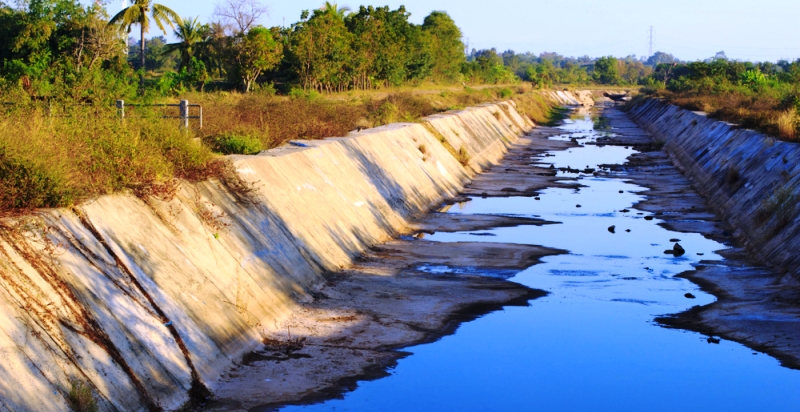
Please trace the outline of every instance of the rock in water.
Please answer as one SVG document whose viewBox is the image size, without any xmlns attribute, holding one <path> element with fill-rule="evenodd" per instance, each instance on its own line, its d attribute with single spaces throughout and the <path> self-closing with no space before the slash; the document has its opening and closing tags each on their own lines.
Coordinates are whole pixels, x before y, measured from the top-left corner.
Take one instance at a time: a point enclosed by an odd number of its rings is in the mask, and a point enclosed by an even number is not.
<svg viewBox="0 0 800 412">
<path fill-rule="evenodd" d="M 685 250 L 684 249 L 679 243 L 675 243 L 675 244 L 673 247 L 673 253 L 675 257 L 680 256 L 685 254 Z"/>
<path fill-rule="evenodd" d="M 685 293 L 685 297 L 690 299 L 694 299 L 696 298 L 693 294 L 689 293 Z"/>
<path fill-rule="evenodd" d="M 613 234 L 614 232 L 615 234 L 615 225 L 611 225 L 613 226 L 608 227 L 608 231 Z"/>
</svg>

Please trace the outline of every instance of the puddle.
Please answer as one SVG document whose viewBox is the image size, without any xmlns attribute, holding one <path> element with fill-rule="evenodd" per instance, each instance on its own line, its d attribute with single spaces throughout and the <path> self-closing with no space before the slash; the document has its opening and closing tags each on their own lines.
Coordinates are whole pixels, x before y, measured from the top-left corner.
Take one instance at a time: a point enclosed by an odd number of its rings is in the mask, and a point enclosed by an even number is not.
<svg viewBox="0 0 800 412">
<path fill-rule="evenodd" d="M 471 242 L 480 233 L 480 241 L 540 245 L 570 250 L 569 254 L 543 258 L 543 263 L 513 275 L 510 280 L 550 292 L 548 296 L 532 301 L 530 307 L 511 307 L 462 325 L 456 333 L 431 344 L 407 348 L 412 355 L 399 361 L 387 378 L 358 384 L 359 388 L 339 399 L 308 406 L 287 407 L 281 410 L 392 411 L 421 410 L 473 411 L 492 410 L 582 410 L 603 411 L 748 410 L 797 411 L 800 407 L 800 372 L 780 367 L 778 361 L 733 342 L 714 339 L 696 333 L 663 328 L 652 322 L 655 316 L 684 311 L 694 306 L 712 303 L 714 298 L 689 281 L 673 277 L 697 265 L 722 260 L 715 252 L 726 247 L 699 234 L 671 232 L 659 226 L 659 217 L 632 208 L 647 190 L 621 179 L 596 177 L 591 174 L 558 172 L 585 185 L 579 189 L 546 189 L 537 198 L 523 197 L 477 199 L 448 208 L 449 214 L 490 214 L 539 218 L 562 223 L 553 225 L 510 227 L 459 233 L 435 233 L 424 238 L 442 242 Z M 552 163 L 557 168 L 597 168 L 601 164 L 622 163 L 633 150 L 612 146 L 587 145 L 534 160 L 541 163 Z M 591 142 L 600 135 L 591 132 L 592 124 L 589 118 L 569 122 L 561 139 L 580 138 L 579 143 Z M 418 269 L 434 275 L 453 273 L 452 267 L 421 265 Z M 674 248 L 677 239 L 687 253 L 677 257 L 663 252 Z"/>
</svg>

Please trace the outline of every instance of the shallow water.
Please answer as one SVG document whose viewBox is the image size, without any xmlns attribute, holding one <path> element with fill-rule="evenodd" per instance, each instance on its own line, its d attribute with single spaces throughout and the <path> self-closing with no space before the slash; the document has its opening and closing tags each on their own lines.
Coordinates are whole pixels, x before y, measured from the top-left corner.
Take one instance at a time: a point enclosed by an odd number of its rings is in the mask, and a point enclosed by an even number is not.
<svg viewBox="0 0 800 412">
<path fill-rule="evenodd" d="M 545 189 L 539 199 L 522 197 L 477 199 L 449 208 L 448 213 L 482 213 L 539 217 L 562 224 L 539 226 L 525 226 L 459 233 L 438 233 L 425 239 L 445 242 L 472 241 L 533 244 L 570 250 L 568 254 L 544 258 L 544 262 L 512 276 L 510 280 L 550 292 L 549 296 L 532 301 L 530 307 L 511 307 L 462 325 L 457 332 L 434 343 L 407 348 L 412 355 L 399 361 L 388 378 L 362 383 L 342 399 L 309 406 L 287 407 L 282 410 L 391 411 L 421 410 L 464 411 L 505 410 L 581 410 L 604 411 L 747 410 L 800 411 L 800 372 L 781 367 L 775 359 L 728 340 L 712 345 L 704 335 L 659 327 L 652 319 L 658 315 L 675 313 L 714 301 L 714 297 L 699 290 L 695 284 L 673 276 L 691 268 L 700 261 L 722 260 L 714 251 L 726 247 L 698 234 L 675 233 L 658 226 L 658 217 L 648 221 L 645 214 L 632 208 L 646 189 L 620 179 L 565 173 L 565 177 L 578 177 L 583 189 Z M 618 147 L 589 145 L 533 160 L 571 168 L 595 167 L 599 164 L 622 163 L 632 150 Z M 579 136 L 584 143 L 594 138 L 589 118 L 567 123 L 563 139 Z M 687 252 L 678 258 L 662 252 L 672 247 L 676 238 Z M 425 268 L 432 273 L 459 272 L 454 268 L 435 266 Z M 696 295 L 696 300 L 683 297 L 686 292 Z"/>
</svg>

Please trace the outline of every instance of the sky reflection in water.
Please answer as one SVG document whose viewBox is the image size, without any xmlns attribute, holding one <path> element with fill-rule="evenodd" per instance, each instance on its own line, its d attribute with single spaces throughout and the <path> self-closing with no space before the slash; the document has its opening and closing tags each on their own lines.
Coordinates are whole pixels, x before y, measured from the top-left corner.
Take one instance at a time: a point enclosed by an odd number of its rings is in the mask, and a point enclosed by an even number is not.
<svg viewBox="0 0 800 412">
<path fill-rule="evenodd" d="M 425 239 L 447 242 L 465 241 L 504 242 L 542 245 L 569 250 L 569 254 L 550 257 L 513 277 L 513 281 L 551 292 L 549 296 L 531 302 L 531 306 L 507 308 L 461 326 L 456 333 L 435 343 L 408 348 L 413 355 L 401 360 L 389 378 L 359 384 L 359 388 L 340 399 L 305 407 L 287 407 L 284 411 L 304 410 L 369 411 L 435 410 L 440 411 L 526 411 L 530 410 L 653 411 L 747 410 L 800 411 L 800 372 L 779 367 L 777 360 L 728 341 L 710 345 L 701 334 L 662 328 L 653 323 L 653 316 L 678 312 L 715 300 L 690 282 L 672 277 L 702 260 L 721 260 L 713 251 L 726 247 L 697 234 L 675 233 L 658 226 L 658 218 L 648 221 L 632 207 L 646 189 L 620 180 L 582 176 L 582 189 L 547 189 L 539 198 L 481 198 L 449 209 L 449 213 L 479 213 L 534 216 L 562 224 L 505 228 L 466 233 L 438 233 Z M 633 151 L 618 147 L 585 146 L 537 160 L 575 168 L 622 162 Z M 673 246 L 672 238 L 677 238 L 688 253 L 678 258 L 662 253 Z M 591 121 L 579 120 L 563 127 L 572 133 L 591 129 Z M 473 233 L 490 233 L 497 236 L 477 236 Z M 614 235 L 607 230 L 612 225 L 617 226 Z M 683 297 L 689 291 L 698 299 Z"/>
</svg>

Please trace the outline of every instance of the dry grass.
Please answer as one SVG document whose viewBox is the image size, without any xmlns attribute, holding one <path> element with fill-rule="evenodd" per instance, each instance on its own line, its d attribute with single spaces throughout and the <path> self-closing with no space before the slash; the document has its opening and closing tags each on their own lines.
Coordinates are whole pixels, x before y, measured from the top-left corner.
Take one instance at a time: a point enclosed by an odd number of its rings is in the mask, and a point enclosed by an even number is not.
<svg viewBox="0 0 800 412">
<path fill-rule="evenodd" d="M 792 108 L 777 115 L 775 122 L 779 137 L 785 140 L 795 140 L 797 136 L 798 118 L 796 111 Z"/>
<path fill-rule="evenodd" d="M 180 131 L 175 121 L 170 122 L 152 114 L 121 124 L 112 111 L 78 107 L 50 118 L 43 110 L 35 108 L 21 108 L 0 117 L 0 210 L 66 206 L 89 197 L 166 181 L 175 177 L 189 178 L 201 177 L 212 156 L 209 150 L 192 139 L 192 134 Z"/>
<path fill-rule="evenodd" d="M 205 140 L 213 139 L 217 136 L 234 134 L 259 139 L 264 149 L 279 146 L 293 139 L 319 139 L 329 137 L 341 137 L 356 129 L 374 127 L 396 122 L 414 122 L 424 116 L 483 103 L 500 100 L 510 89 L 497 87 L 479 89 L 449 90 L 436 93 L 431 89 L 419 92 L 403 91 L 396 93 L 345 93 L 327 96 L 312 95 L 293 98 L 255 93 L 245 95 L 234 93 L 195 94 L 185 97 L 204 106 L 204 127 L 202 134 Z M 523 86 L 517 92 L 527 91 Z"/>
<path fill-rule="evenodd" d="M 503 87 L 439 91 L 425 90 L 418 93 L 406 92 L 386 94 L 346 94 L 323 97 L 308 96 L 293 98 L 254 93 L 246 95 L 234 93 L 198 93 L 181 97 L 203 106 L 204 124 L 202 131 L 181 131 L 176 119 L 162 119 L 163 113 L 157 109 L 138 107 L 130 111 L 124 123 L 119 120 L 114 109 L 109 107 L 67 106 L 53 116 L 41 107 L 18 107 L 0 114 L 0 213 L 16 213 L 33 208 L 69 206 L 95 196 L 131 189 L 137 194 L 148 194 L 176 178 L 198 181 L 214 176 L 229 184 L 235 192 L 247 192 L 226 176 L 224 162 L 217 160 L 211 151 L 226 152 L 245 150 L 249 153 L 278 146 L 292 139 L 314 139 L 343 136 L 355 129 L 376 126 L 398 121 L 413 122 L 432 114 L 498 100 L 513 93 L 520 110 L 538 123 L 545 123 L 552 117 L 551 103 L 524 84 L 513 88 Z M 448 148 L 463 163 L 469 161 L 464 153 Z"/>
<path fill-rule="evenodd" d="M 798 117 L 794 108 L 785 108 L 779 96 L 768 93 L 755 94 L 735 91 L 717 94 L 679 93 L 665 92 L 659 92 L 660 96 L 666 98 L 669 102 L 685 109 L 706 112 L 710 117 L 736 124 L 746 128 L 754 129 L 783 140 L 796 141 L 798 136 Z"/>
</svg>

